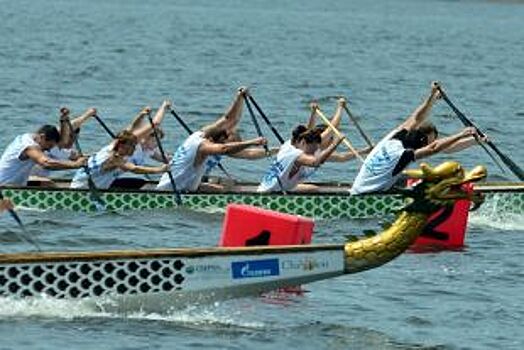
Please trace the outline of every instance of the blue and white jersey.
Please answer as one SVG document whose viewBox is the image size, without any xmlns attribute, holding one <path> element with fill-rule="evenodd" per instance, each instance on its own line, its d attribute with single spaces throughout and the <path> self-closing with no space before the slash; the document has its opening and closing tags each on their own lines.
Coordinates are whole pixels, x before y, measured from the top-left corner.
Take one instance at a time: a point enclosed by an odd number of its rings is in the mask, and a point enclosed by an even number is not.
<svg viewBox="0 0 524 350">
<path fill-rule="evenodd" d="M 206 159 L 205 166 L 205 170 L 204 175 L 209 175 L 213 169 L 217 167 L 220 163 L 223 157 L 222 155 L 211 155 Z"/>
<path fill-rule="evenodd" d="M 186 191 L 196 191 L 200 184 L 206 170 L 206 163 L 207 159 L 202 162 L 203 163 L 195 167 L 195 161 L 200 144 L 204 141 L 203 132 L 201 131 L 197 131 L 188 137 L 177 149 L 170 164 L 171 171 L 174 179 L 177 190 Z M 164 173 L 161 178 L 156 188 L 162 190 L 170 189 L 172 188 L 168 172 Z"/>
<path fill-rule="evenodd" d="M 34 134 L 29 133 L 18 136 L 9 144 L 0 159 L 0 185 L 10 185 L 25 186 L 32 170 L 36 163 L 30 159 L 21 160 L 20 158 L 26 149 L 30 147 L 35 147 L 40 148 L 40 146 L 34 139 Z"/>
<path fill-rule="evenodd" d="M 258 192 L 264 192 L 285 191 L 294 189 L 297 185 L 312 174 L 317 169 L 308 167 L 300 166 L 295 163 L 298 158 L 303 152 L 303 151 L 293 146 L 289 140 L 283 144 L 257 189 Z"/>
<path fill-rule="evenodd" d="M 359 194 L 370 193 L 389 190 L 397 181 L 402 174 L 400 171 L 397 175 L 393 175 L 395 169 L 405 150 L 401 141 L 392 138 L 399 130 L 394 130 L 380 141 L 367 156 L 355 179 L 350 192 L 352 194 Z"/>
<path fill-rule="evenodd" d="M 122 169 L 116 168 L 108 171 L 102 169 L 103 164 L 111 157 L 113 149 L 113 144 L 110 144 L 88 158 L 87 165 L 92 179 L 96 187 L 100 189 L 108 189 L 113 181 L 122 173 Z M 71 183 L 71 188 L 88 188 L 88 176 L 83 166 L 77 170 Z"/>
<path fill-rule="evenodd" d="M 133 154 L 128 158 L 128 162 L 132 163 L 136 165 L 141 166 L 146 165 L 147 161 L 154 155 L 154 150 L 152 150 L 144 149 L 142 145 L 138 143 L 135 148 L 135 150 Z"/>
</svg>

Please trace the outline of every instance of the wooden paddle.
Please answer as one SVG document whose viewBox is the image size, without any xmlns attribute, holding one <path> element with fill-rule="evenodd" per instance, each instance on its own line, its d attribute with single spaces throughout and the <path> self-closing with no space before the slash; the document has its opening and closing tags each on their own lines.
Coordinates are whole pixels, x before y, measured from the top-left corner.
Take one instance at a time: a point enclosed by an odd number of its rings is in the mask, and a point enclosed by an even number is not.
<svg viewBox="0 0 524 350">
<path fill-rule="evenodd" d="M 342 138 L 342 134 L 340 132 L 329 120 L 320 109 L 321 108 L 315 108 L 315 112 L 320 116 L 323 121 L 339 138 Z M 342 142 L 346 145 L 351 152 L 362 162 L 364 162 L 363 158 L 347 139 L 348 138 L 344 138 Z"/>
<path fill-rule="evenodd" d="M 15 231 L 15 233 L 20 239 L 21 240 L 33 245 L 36 247 L 37 251 L 41 251 L 41 249 L 37 242 L 33 239 L 26 229 L 25 226 L 21 220 L 17 213 L 14 209 L 8 209 L 8 211 L 11 216 L 17 223 L 21 230 L 22 230 L 23 234 L 19 234 L 19 233 Z M 5 198 L 0 190 L 0 200 L 4 200 Z"/>
<path fill-rule="evenodd" d="M 156 129 L 155 125 L 151 116 L 151 112 L 148 112 L 147 115 L 149 121 L 159 149 L 160 153 L 165 164 L 169 164 L 169 161 L 165 153 L 159 136 Z M 177 205 L 180 206 L 182 205 L 182 201 L 181 196 L 178 190 L 177 189 L 173 175 L 170 168 L 167 171 L 175 196 L 175 200 Z"/>
<path fill-rule="evenodd" d="M 513 174 L 519 178 L 519 180 L 524 181 L 524 171 L 511 159 L 506 155 L 500 151 L 496 145 L 491 141 L 487 139 L 486 143 L 500 158 L 505 165 L 510 169 Z M 485 134 L 467 117 L 452 103 L 444 91 L 439 87 L 437 87 L 441 95 L 444 100 L 455 113 L 462 123 L 466 126 L 475 128 L 480 137 L 484 138 Z M 478 140 L 477 141 L 492 158 L 491 153 L 486 149 L 483 143 Z"/>
</svg>

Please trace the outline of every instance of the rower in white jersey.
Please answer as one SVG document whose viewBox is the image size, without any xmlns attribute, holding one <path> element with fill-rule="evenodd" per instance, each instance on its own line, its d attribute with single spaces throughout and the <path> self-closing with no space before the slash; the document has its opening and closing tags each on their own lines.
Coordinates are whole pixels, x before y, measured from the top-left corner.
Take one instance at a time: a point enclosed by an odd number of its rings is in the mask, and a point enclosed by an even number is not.
<svg viewBox="0 0 524 350">
<path fill-rule="evenodd" d="M 461 150 L 476 144 L 479 137 L 475 129 L 469 127 L 451 136 L 438 139 L 438 132 L 435 126 L 427 121 L 428 116 L 433 105 L 440 97 L 439 86 L 438 82 L 431 82 L 431 93 L 416 110 L 409 116 L 407 120 L 387 134 L 373 149 L 366 158 L 352 186 L 351 194 L 361 194 L 388 191 L 401 179 L 403 170 L 411 163 L 442 151 L 449 153 Z"/>
<path fill-rule="evenodd" d="M 218 163 L 216 156 L 227 155 L 241 158 L 254 159 L 264 155 L 263 150 L 252 150 L 247 148 L 254 146 L 262 146 L 268 142 L 265 138 L 260 137 L 244 141 L 232 141 L 236 135 L 235 128 L 241 118 L 243 105 L 243 95 L 248 93 L 247 88 L 241 87 L 232 103 L 224 115 L 215 122 L 190 135 L 176 151 L 170 164 L 177 190 L 183 191 L 210 190 L 220 190 L 224 188 L 217 184 L 202 183 L 202 178 L 211 165 L 207 160 L 213 159 L 213 165 Z M 156 189 L 165 190 L 172 188 L 168 175 L 164 173 Z"/>
<path fill-rule="evenodd" d="M 154 131 L 152 130 L 139 138 L 133 154 L 128 159 L 129 162 L 139 166 L 148 165 L 153 161 L 156 162 L 165 163 L 158 147 Z M 123 172 L 116 178 L 111 185 L 111 188 L 120 188 L 131 189 L 142 188 L 150 178 L 146 175 L 135 174 L 128 172 Z M 126 129 L 132 132 L 148 126 L 149 122 L 146 118 L 147 114 L 140 112 L 131 122 Z M 160 126 L 155 126 L 156 133 L 160 139 L 164 139 L 164 133 Z M 161 113 L 164 115 L 167 107 L 163 105 Z M 166 154 L 168 160 L 172 159 L 170 155 Z"/>
<path fill-rule="evenodd" d="M 321 165 L 332 155 L 336 148 L 343 140 L 343 138 L 338 138 L 324 149 L 320 150 L 322 139 L 321 134 L 324 131 L 318 128 L 310 129 L 303 125 L 299 125 L 292 131 L 292 139 L 287 141 L 281 146 L 276 158 L 263 178 L 257 189 L 258 192 L 271 192 L 297 190 L 304 191 L 313 191 L 317 189 L 315 185 L 300 184 L 306 179 Z"/>
<path fill-rule="evenodd" d="M 56 146 L 60 140 L 60 134 L 56 127 L 51 125 L 44 125 L 35 133 L 27 133 L 16 137 L 7 147 L 0 159 L 0 185 L 25 186 L 32 170 L 34 166 L 38 164 L 44 169 L 55 170 L 75 169 L 81 167 L 86 161 L 86 157 L 80 157 L 73 161 L 52 159 L 44 153 Z M 67 118 L 67 115 L 62 115 L 63 119 Z"/>
<path fill-rule="evenodd" d="M 101 189 L 105 189 L 109 188 L 115 179 L 124 172 L 128 171 L 139 174 L 159 174 L 165 172 L 168 168 L 167 163 L 157 167 L 142 166 L 131 163 L 128 159 L 134 152 L 139 139 L 143 136 L 151 132 L 152 128 L 149 124 L 141 127 L 133 131 L 125 130 L 119 133 L 114 141 L 89 158 L 87 164 L 92 179 L 96 187 Z M 76 173 L 71 184 L 71 188 L 88 188 L 88 175 L 82 167 Z M 160 124 L 164 116 L 166 110 L 171 104 L 165 100 L 153 119 L 153 123 L 155 127 Z M 147 107 L 140 112 L 147 114 L 151 112 L 151 108 Z"/>
<path fill-rule="evenodd" d="M 74 148 L 74 138 L 79 136 L 81 126 L 90 118 L 96 115 L 96 108 L 89 108 L 81 115 L 72 119 L 70 123 L 64 123 L 64 121 L 60 121 L 60 140 L 57 145 L 48 151 L 46 151 L 46 155 L 52 159 L 61 160 L 75 160 L 80 156 Z M 51 174 L 49 170 L 45 169 L 38 165 L 37 165 L 32 169 L 29 181 L 32 183 L 39 183 L 40 185 L 51 186 L 55 185 L 49 177 Z M 60 112 L 69 114 L 69 110 L 63 107 Z M 70 125 L 73 130 L 69 130 Z"/>
</svg>

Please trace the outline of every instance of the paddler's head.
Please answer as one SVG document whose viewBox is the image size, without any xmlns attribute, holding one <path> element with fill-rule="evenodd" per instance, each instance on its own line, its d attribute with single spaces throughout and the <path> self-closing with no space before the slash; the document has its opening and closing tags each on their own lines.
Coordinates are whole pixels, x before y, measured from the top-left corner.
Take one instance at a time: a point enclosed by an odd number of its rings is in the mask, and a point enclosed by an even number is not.
<svg viewBox="0 0 524 350">
<path fill-rule="evenodd" d="M 419 149 L 424 147 L 430 144 L 435 141 L 438 137 L 438 131 L 434 124 L 429 122 L 425 122 L 419 126 L 419 127 L 407 132 L 401 141 L 405 148 L 415 149 Z"/>
<path fill-rule="evenodd" d="M 133 154 L 138 140 L 136 136 L 131 132 L 127 130 L 123 130 L 117 135 L 114 150 L 119 156 L 129 156 Z"/>
<path fill-rule="evenodd" d="M 58 130 L 55 126 L 51 125 L 45 125 L 40 127 L 37 132 L 37 136 L 35 140 L 40 146 L 42 150 L 49 150 L 57 145 L 60 139 L 60 134 Z"/>
<path fill-rule="evenodd" d="M 228 130 L 224 129 L 217 128 L 214 128 L 207 130 L 205 136 L 207 138 L 213 142 L 222 144 L 228 142 L 231 136 L 231 134 Z"/>
<path fill-rule="evenodd" d="M 316 128 L 312 129 L 308 129 L 299 136 L 299 141 L 297 147 L 303 151 L 307 154 L 312 155 L 316 153 L 320 147 L 322 139 L 321 137 L 322 131 Z"/>
<path fill-rule="evenodd" d="M 140 142 L 143 148 L 147 150 L 154 150 L 157 146 L 156 138 L 155 135 L 154 131 L 151 131 L 151 132 L 141 139 Z M 155 128 L 157 134 L 160 139 L 163 139 L 164 135 L 163 131 L 160 127 L 156 126 Z"/>
</svg>

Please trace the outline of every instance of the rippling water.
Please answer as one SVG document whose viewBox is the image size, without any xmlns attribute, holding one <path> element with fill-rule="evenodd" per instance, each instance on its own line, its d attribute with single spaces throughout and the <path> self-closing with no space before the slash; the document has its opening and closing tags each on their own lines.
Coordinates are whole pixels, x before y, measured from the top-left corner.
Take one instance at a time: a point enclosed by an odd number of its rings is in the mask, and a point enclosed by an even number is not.
<svg viewBox="0 0 524 350">
<path fill-rule="evenodd" d="M 287 134 L 294 124 L 307 120 L 307 102 L 316 97 L 328 113 L 334 109 L 334 96 L 347 95 L 364 128 L 376 139 L 398 123 L 422 100 L 432 79 L 441 79 L 455 103 L 483 127 L 501 148 L 522 165 L 524 73 L 524 6 L 502 2 L 417 0 L 291 1 L 107 1 L 1 1 L 0 42 L 0 116 L 3 120 L 0 143 L 2 149 L 15 135 L 56 120 L 58 106 L 67 105 L 76 113 L 95 105 L 113 130 L 123 127 L 142 105 L 157 105 L 168 97 L 193 128 L 213 120 L 229 102 L 237 86 L 246 84 L 278 128 Z M 0 300 L 0 333 L 3 348 L 76 349 L 196 348 L 409 349 L 519 349 L 523 348 L 524 302 L 521 273 L 524 221 L 521 217 L 505 217 L 485 212 L 473 216 L 468 235 L 468 246 L 464 251 L 433 254 L 407 254 L 381 269 L 310 285 L 305 296 L 276 296 L 238 300 L 204 306 L 188 305 L 187 310 L 160 314 L 106 314 L 81 302 L 48 300 Z M 46 250 L 71 250 L 216 245 L 221 227 L 222 215 L 171 211 L 94 215 L 69 213 L 21 211 L 25 223 Z M 360 232 L 363 226 L 375 227 L 377 222 L 319 221 L 316 227 L 316 242 L 340 242 L 347 232 Z M 22 251 L 28 249 L 16 239 L 17 228 L 6 215 L 0 217 L 2 251 Z M 467 166 L 486 163 L 495 178 L 513 178 L 500 172 L 481 150 L 469 150 L 456 157 Z M 228 161 L 228 167 L 246 179 L 257 180 L 268 161 L 254 162 Z M 103 131 L 93 122 L 82 129 L 81 144 L 89 151 L 109 141 Z M 352 180 L 356 164 L 326 165 L 318 178 Z M 461 127 L 444 104 L 435 108 L 434 120 L 447 134 Z M 165 123 L 167 148 L 172 150 L 185 134 L 168 115 Z M 241 126 L 244 136 L 255 136 L 255 130 L 246 118 Z"/>
</svg>

